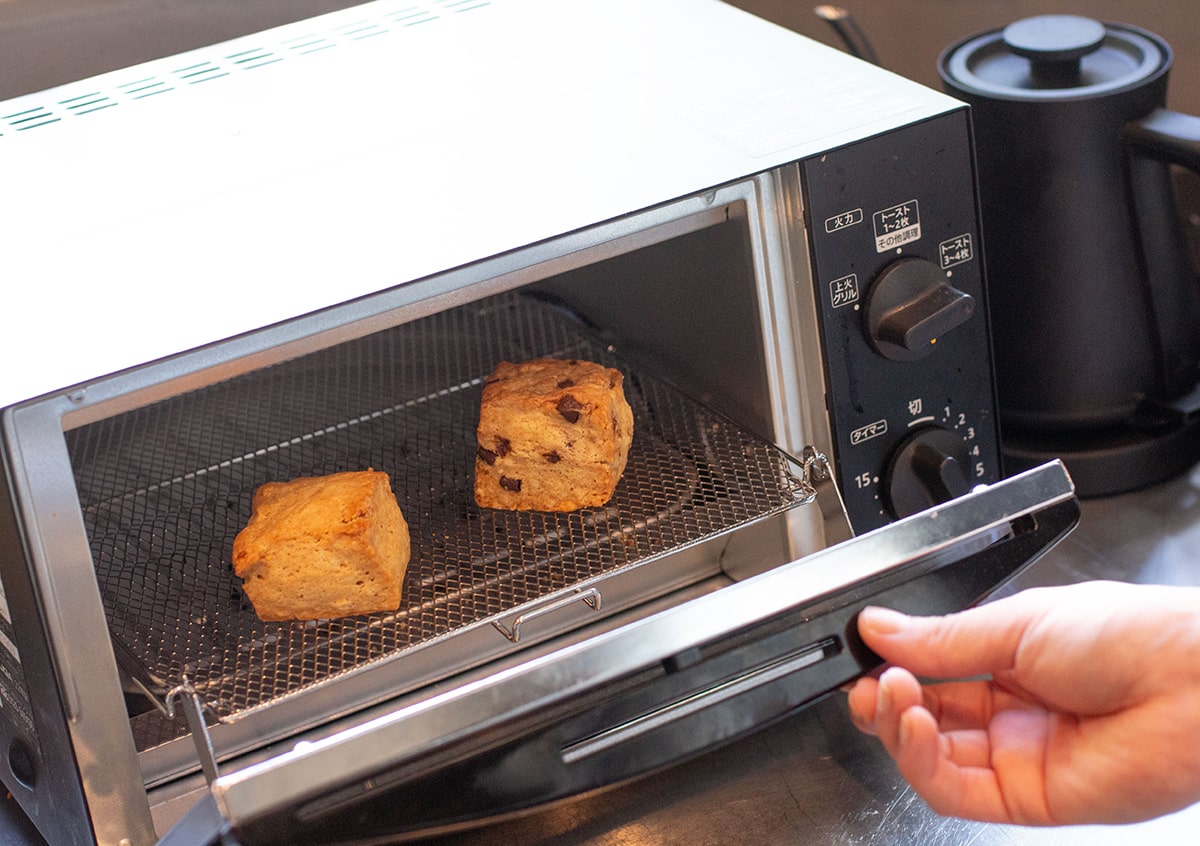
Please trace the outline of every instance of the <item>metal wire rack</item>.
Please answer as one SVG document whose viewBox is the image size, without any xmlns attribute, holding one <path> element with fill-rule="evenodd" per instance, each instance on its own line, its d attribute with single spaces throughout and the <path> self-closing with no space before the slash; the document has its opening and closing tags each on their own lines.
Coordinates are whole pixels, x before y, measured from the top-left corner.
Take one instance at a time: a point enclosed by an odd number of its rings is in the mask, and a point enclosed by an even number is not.
<svg viewBox="0 0 1200 846">
<path fill-rule="evenodd" d="M 101 592 L 118 653 L 139 684 L 161 693 L 186 676 L 217 717 L 228 717 L 415 646 L 494 619 L 496 615 L 602 574 L 626 568 L 755 518 L 795 505 L 804 488 L 789 457 L 630 364 L 558 309 L 532 298 L 511 294 L 470 304 L 71 431 L 68 440 Z M 231 567 L 231 541 L 248 519 L 254 490 L 269 481 L 369 467 L 388 472 L 410 529 L 413 550 L 400 609 L 394 613 L 294 623 L 262 623 L 246 600 Z M 539 356 L 589 358 L 623 370 L 636 431 L 627 468 L 614 497 L 605 507 L 561 514 L 483 510 L 473 502 L 474 432 L 482 383 L 497 362 Z"/>
</svg>

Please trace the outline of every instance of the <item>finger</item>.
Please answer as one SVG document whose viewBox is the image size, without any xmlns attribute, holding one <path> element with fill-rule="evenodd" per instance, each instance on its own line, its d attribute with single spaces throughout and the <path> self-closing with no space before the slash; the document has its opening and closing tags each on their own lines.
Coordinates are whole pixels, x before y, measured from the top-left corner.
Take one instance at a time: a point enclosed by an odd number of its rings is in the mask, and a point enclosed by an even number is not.
<svg viewBox="0 0 1200 846">
<path fill-rule="evenodd" d="M 949 761 L 962 768 L 989 767 L 991 762 L 991 742 L 986 729 L 976 729 L 953 731 L 946 731 L 944 727 L 940 726 L 942 753 Z"/>
<path fill-rule="evenodd" d="M 889 667 L 875 684 L 874 729 L 904 778 L 939 813 L 989 821 L 1044 821 L 1048 819 L 1039 767 L 1043 762 L 1044 731 L 1039 729 L 1036 712 L 1003 712 L 995 715 L 991 727 L 984 721 L 979 728 L 946 731 L 926 705 L 931 696 L 905 668 Z M 981 701 L 975 692 L 987 686 L 977 683 L 962 685 L 938 685 L 933 690 L 944 687 L 961 692 L 970 692 L 975 701 Z M 1003 741 L 998 748 L 993 741 L 997 729 Z M 871 688 L 865 684 L 859 695 L 864 698 Z M 867 711 L 860 699 L 857 705 Z"/>
<path fill-rule="evenodd" d="M 875 678 L 864 677 L 855 682 L 848 691 L 847 700 L 849 712 L 852 720 L 859 730 L 872 735 L 876 734 L 875 725 L 875 710 L 878 682 Z"/>
<path fill-rule="evenodd" d="M 1016 821 L 1049 821 L 1051 817 L 1045 786 L 1047 768 L 1046 759 L 1054 717 L 1042 709 L 1027 708 L 1002 711 L 997 714 L 990 731 L 992 740 L 991 765 L 1000 778 L 999 786 L 1003 791 L 1009 812 Z"/>
<path fill-rule="evenodd" d="M 941 736 L 946 757 L 956 764 L 963 767 L 988 766 L 991 757 L 990 744 L 987 728 L 994 709 L 988 702 L 987 685 L 981 682 L 947 683 L 923 687 L 921 706 L 931 714 Z M 879 695 L 879 681 L 865 677 L 854 684 L 848 694 L 848 706 L 852 720 L 861 731 L 877 736 L 876 712 Z M 906 711 L 898 717 L 903 722 Z M 895 676 L 889 678 L 889 683 L 894 683 Z M 896 696 L 892 693 L 892 701 L 896 702 Z"/>
<path fill-rule="evenodd" d="M 1005 822 L 1010 820 L 995 773 L 989 767 L 958 763 L 951 755 L 954 741 L 941 734 L 932 715 L 923 708 L 915 707 L 907 710 L 901 717 L 900 742 L 894 750 L 889 749 L 900 773 L 933 810 L 942 815 L 967 818 L 988 822 Z"/>
<path fill-rule="evenodd" d="M 1011 708 L 1026 707 L 1029 702 L 989 681 L 966 681 L 962 682 L 944 682 L 926 685 L 923 689 L 923 703 L 925 708 L 931 712 L 943 732 L 985 728 L 996 713 Z"/>
<path fill-rule="evenodd" d="M 999 713 L 990 729 L 944 733 L 931 713 L 922 706 L 914 705 L 905 709 L 896 717 L 896 733 L 880 731 L 880 737 L 901 774 L 937 813 L 989 822 L 1014 822 L 1022 824 L 1046 824 L 1053 821 L 1045 792 L 1045 751 L 1047 740 L 1047 715 L 1036 708 Z"/>
<path fill-rule="evenodd" d="M 858 630 L 866 644 L 888 662 L 904 666 L 920 675 L 941 678 L 968 676 L 1007 670 L 1013 666 L 1016 652 L 1026 628 L 1034 618 L 1030 611 L 1004 606 L 1002 601 L 943 617 L 916 617 L 873 606 L 863 609 L 858 618 Z"/>
<path fill-rule="evenodd" d="M 967 683 L 962 685 L 944 684 L 923 688 L 923 707 L 932 714 L 945 740 L 947 757 L 961 766 L 983 766 L 988 763 L 990 754 L 986 727 L 990 718 L 991 708 L 976 710 L 962 707 L 953 703 L 955 696 L 943 696 L 947 689 L 960 687 L 968 694 L 965 698 L 972 703 L 979 702 L 981 697 L 969 692 L 969 688 L 984 687 L 983 683 Z M 872 678 L 861 678 L 849 689 L 847 699 L 848 709 L 854 725 L 866 734 L 877 735 L 876 710 L 879 682 Z"/>
<path fill-rule="evenodd" d="M 1130 695 L 1124 668 L 1140 654 L 1158 649 L 1163 642 L 1193 642 L 1196 594 L 1149 585 L 1131 585 L 1096 581 L 1055 588 L 1032 588 L 1002 599 L 942 617 L 914 617 L 875 607 L 863 609 L 858 618 L 858 629 L 865 643 L 888 662 L 905 666 L 922 676 L 944 678 L 991 674 L 1004 679 L 1017 668 L 1017 656 L 1021 655 L 1022 675 L 1040 689 L 1038 695 L 1061 709 L 1103 713 L 1123 704 L 1111 696 Z M 1042 683 L 1047 679 L 1068 672 L 1101 647 L 1115 659 L 1093 669 L 1100 674 L 1081 700 L 1081 691 L 1068 687 L 1058 691 Z M 1154 626 L 1146 626 L 1143 618 L 1129 613 L 1134 593 L 1163 619 Z M 1169 675 L 1144 674 L 1139 690 L 1171 688 L 1177 683 L 1177 671 Z"/>
<path fill-rule="evenodd" d="M 943 731 L 977 729 L 986 727 L 994 711 L 1019 703 L 1015 698 L 986 682 L 948 682 L 922 686 L 920 690 L 920 703 L 931 712 Z M 877 735 L 877 704 L 879 700 L 879 680 L 865 677 L 856 681 L 847 692 L 847 702 L 851 717 L 860 730 Z M 895 683 L 896 675 L 888 677 Z"/>
<path fill-rule="evenodd" d="M 900 716 L 909 709 L 923 704 L 923 694 L 920 685 L 913 675 L 903 668 L 893 667 L 886 670 L 878 679 L 874 726 L 879 738 L 890 752 L 899 746 Z"/>
</svg>

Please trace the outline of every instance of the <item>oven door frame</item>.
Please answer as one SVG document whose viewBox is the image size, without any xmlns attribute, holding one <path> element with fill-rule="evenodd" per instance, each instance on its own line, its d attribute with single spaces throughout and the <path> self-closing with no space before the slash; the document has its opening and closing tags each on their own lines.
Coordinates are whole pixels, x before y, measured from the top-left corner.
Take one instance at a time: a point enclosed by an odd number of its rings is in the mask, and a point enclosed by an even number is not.
<svg viewBox="0 0 1200 846">
<path fill-rule="evenodd" d="M 55 811 L 45 814 L 44 784 L 11 786 L 18 801 L 41 827 L 67 817 L 89 823 L 95 842 L 148 842 L 179 818 L 177 810 L 204 792 L 193 740 L 186 736 L 147 753 L 136 750 L 124 712 L 123 695 L 65 436 L 70 430 L 479 299 L 534 284 L 548 277 L 737 219 L 747 235 L 762 335 L 754 340 L 767 363 L 769 415 L 775 443 L 798 450 L 800 443 L 828 443 L 828 424 L 817 397 L 823 384 L 818 340 L 811 308 L 785 280 L 807 268 L 798 165 L 791 163 L 546 240 L 422 278 L 405 281 L 371 295 L 57 391 L 0 409 L 0 437 L 15 544 L 4 583 L 29 582 L 29 615 L 21 617 L 46 655 L 36 661 L 33 649 L 22 649 L 25 673 L 38 683 L 30 693 L 46 706 L 40 709 L 39 737 L 73 753 L 60 778 Z M 261 721 L 247 720 L 220 726 L 216 753 L 223 759 L 246 755 L 257 760 L 295 731 L 264 735 Z M 826 543 L 818 509 L 797 509 L 786 525 L 792 557 Z M 103 760 L 102 772 L 78 764 Z"/>
<path fill-rule="evenodd" d="M 210 842 L 224 833 L 245 844 L 356 842 L 423 836 L 538 807 L 576 793 L 631 779 L 732 739 L 816 699 L 877 666 L 880 660 L 856 637 L 855 620 L 862 606 L 882 603 L 913 613 L 947 613 L 978 601 L 1042 555 L 1078 523 L 1079 509 L 1070 478 L 1061 462 L 1051 462 L 940 506 L 591 638 L 409 704 L 371 720 L 214 780 L 207 796 L 168 833 L 162 844 Z M 471 784 L 493 785 L 472 794 L 463 781 L 463 798 L 429 818 L 405 818 L 396 797 L 437 782 L 438 775 L 472 772 Z M 739 646 L 756 640 L 774 620 L 773 636 L 791 640 L 750 667 L 734 665 L 746 658 Z M 582 763 L 583 775 L 561 779 L 559 771 Z M 515 786 L 501 783 L 518 771 L 530 775 Z M 744 721 L 728 718 L 741 710 L 749 713 Z"/>
</svg>

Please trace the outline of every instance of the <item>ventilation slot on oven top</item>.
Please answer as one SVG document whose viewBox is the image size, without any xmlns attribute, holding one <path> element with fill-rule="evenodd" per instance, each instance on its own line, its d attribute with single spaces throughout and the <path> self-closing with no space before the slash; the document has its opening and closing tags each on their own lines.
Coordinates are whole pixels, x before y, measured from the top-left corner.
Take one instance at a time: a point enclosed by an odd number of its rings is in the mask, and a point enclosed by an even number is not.
<svg viewBox="0 0 1200 846">
<path fill-rule="evenodd" d="M 10 113 L 0 115 L 0 137 L 54 124 L 66 118 L 72 118 L 227 77 L 243 71 L 251 71 L 370 38 L 402 34 L 411 27 L 482 9 L 502 0 L 399 0 L 391 3 L 379 2 L 328 14 L 172 57 L 148 62 L 127 71 L 112 72 L 51 90 L 57 99 L 49 100 L 41 93 L 22 96 L 10 101 L 16 108 Z M 133 79 L 120 79 L 120 74 L 137 73 Z"/>
</svg>

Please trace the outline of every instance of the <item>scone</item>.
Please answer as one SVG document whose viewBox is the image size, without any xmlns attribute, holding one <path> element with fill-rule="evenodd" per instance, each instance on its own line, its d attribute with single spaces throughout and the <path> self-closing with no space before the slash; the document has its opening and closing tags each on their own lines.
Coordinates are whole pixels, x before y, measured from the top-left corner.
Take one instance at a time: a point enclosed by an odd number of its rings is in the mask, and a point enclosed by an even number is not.
<svg viewBox="0 0 1200 846">
<path fill-rule="evenodd" d="M 608 503 L 624 470 L 633 434 L 633 414 L 623 392 L 623 375 L 617 370 L 582 360 L 536 359 L 519 363 L 501 362 L 484 384 L 478 425 L 474 491 L 476 502 L 480 507 L 513 510 L 568 511 Z"/>
<path fill-rule="evenodd" d="M 233 568 L 260 619 L 265 621 L 308 620 L 397 610 L 399 606 L 403 579 L 410 557 L 409 530 L 385 472 L 365 470 L 263 484 L 254 495 L 250 520 L 233 541 Z"/>
</svg>

